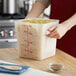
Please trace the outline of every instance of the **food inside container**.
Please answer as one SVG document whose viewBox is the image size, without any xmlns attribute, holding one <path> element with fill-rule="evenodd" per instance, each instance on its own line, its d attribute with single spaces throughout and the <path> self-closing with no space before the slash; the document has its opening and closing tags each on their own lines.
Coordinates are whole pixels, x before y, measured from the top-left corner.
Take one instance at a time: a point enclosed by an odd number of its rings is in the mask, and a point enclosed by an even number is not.
<svg viewBox="0 0 76 76">
<path fill-rule="evenodd" d="M 23 20 L 23 22 L 27 22 L 35 24 L 44 24 L 52 22 L 54 22 L 54 20 Z"/>
</svg>

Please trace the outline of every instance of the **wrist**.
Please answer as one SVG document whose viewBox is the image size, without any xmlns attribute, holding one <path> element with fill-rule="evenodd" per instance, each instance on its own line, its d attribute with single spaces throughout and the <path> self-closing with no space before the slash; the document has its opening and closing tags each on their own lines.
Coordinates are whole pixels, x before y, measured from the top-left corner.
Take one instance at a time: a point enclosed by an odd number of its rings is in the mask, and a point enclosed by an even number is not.
<svg viewBox="0 0 76 76">
<path fill-rule="evenodd" d="M 61 24 L 65 26 L 67 30 L 69 30 L 75 25 L 70 21 L 68 20 L 61 23 Z"/>
<path fill-rule="evenodd" d="M 76 23 L 76 12 L 73 16 L 66 20 L 67 21 L 62 22 L 63 26 L 64 24 L 66 28 L 67 27 L 69 31 L 74 25 L 75 27 Z"/>
</svg>

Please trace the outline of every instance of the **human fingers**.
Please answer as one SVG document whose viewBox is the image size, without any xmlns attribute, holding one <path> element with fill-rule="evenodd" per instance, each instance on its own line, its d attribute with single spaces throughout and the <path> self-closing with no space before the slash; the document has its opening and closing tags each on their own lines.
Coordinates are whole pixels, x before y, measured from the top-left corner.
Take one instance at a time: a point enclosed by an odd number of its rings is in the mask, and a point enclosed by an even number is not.
<svg viewBox="0 0 76 76">
<path fill-rule="evenodd" d="M 59 32 L 58 34 L 56 30 L 54 31 L 47 35 L 47 36 L 51 38 L 55 38 L 60 39 L 60 37 Z"/>
</svg>

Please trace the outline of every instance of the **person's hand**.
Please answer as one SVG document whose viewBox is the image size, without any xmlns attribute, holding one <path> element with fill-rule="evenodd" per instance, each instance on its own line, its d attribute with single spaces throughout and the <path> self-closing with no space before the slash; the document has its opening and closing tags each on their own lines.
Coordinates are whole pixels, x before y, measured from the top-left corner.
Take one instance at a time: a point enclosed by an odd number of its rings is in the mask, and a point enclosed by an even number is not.
<svg viewBox="0 0 76 76">
<path fill-rule="evenodd" d="M 48 37 L 60 39 L 61 38 L 65 35 L 68 30 L 68 29 L 67 25 L 59 24 L 57 25 L 55 25 L 49 28 L 48 31 L 51 33 L 47 35 Z"/>
</svg>

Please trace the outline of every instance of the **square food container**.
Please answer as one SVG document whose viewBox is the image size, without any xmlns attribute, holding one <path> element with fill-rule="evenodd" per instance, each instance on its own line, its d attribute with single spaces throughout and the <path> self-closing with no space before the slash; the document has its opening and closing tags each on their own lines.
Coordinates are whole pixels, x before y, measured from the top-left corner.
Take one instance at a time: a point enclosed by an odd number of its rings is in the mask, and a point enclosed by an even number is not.
<svg viewBox="0 0 76 76">
<path fill-rule="evenodd" d="M 48 37 L 46 36 L 48 32 L 48 30 L 50 27 L 55 25 L 59 23 L 59 20 L 51 19 L 23 19 L 25 20 L 20 20 L 15 22 L 15 28 L 18 41 L 19 55 L 21 57 L 33 59 L 40 60 L 42 60 L 55 55 L 56 53 L 56 43 L 57 39 Z"/>
</svg>

